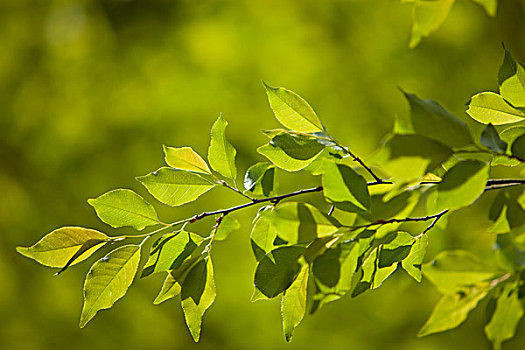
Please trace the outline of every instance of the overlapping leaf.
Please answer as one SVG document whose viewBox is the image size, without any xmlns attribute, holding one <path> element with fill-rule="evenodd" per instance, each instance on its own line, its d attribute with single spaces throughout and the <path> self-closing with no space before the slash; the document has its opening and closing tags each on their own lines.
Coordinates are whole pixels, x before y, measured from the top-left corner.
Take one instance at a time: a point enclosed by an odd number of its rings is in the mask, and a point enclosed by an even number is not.
<svg viewBox="0 0 525 350">
<path fill-rule="evenodd" d="M 286 341 L 290 342 L 295 328 L 300 324 L 304 316 L 306 309 L 307 286 L 309 270 L 308 265 L 303 265 L 298 275 L 295 280 L 285 292 L 281 301 L 281 312 L 283 325 L 283 329 Z"/>
<path fill-rule="evenodd" d="M 503 98 L 515 107 L 522 108 L 520 107 L 525 107 L 525 68 L 522 63 L 515 61 L 509 51 L 505 50 L 504 60 L 498 72 L 498 82 L 500 86 L 500 93 Z"/>
<path fill-rule="evenodd" d="M 111 239 L 108 236 L 98 231 L 79 227 L 63 227 L 53 231 L 45 236 L 39 241 L 31 247 L 17 247 L 17 251 L 21 254 L 36 261 L 45 266 L 61 268 L 67 264 L 74 265 L 86 259 L 98 249 Z M 86 243 L 94 245 L 72 261 L 71 260 L 75 255 Z"/>
<path fill-rule="evenodd" d="M 245 175 L 244 182 L 244 188 L 248 191 L 253 195 L 258 196 L 262 196 L 267 197 L 273 194 L 277 187 L 277 179 L 275 175 L 275 166 L 269 163 L 265 162 L 261 162 L 253 165 L 247 171 Z"/>
</svg>

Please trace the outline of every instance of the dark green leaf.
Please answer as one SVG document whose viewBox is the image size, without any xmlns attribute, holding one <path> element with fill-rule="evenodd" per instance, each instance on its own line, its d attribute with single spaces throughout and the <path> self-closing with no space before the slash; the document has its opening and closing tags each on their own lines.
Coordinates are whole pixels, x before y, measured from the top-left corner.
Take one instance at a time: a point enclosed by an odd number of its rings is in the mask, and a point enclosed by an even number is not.
<svg viewBox="0 0 525 350">
<path fill-rule="evenodd" d="M 512 143 L 511 147 L 511 151 L 512 155 L 517 157 L 523 160 L 525 160 L 525 135 L 523 135 L 519 137 Z"/>
<path fill-rule="evenodd" d="M 265 162 L 263 163 L 258 163 L 250 167 L 247 171 L 245 175 L 244 182 L 244 188 L 248 191 L 257 196 L 262 196 L 267 197 L 272 195 L 277 187 L 277 179 L 275 175 L 275 166 L 269 163 Z"/>
<path fill-rule="evenodd" d="M 421 100 L 416 95 L 405 93 L 405 96 L 410 103 L 411 111 L 411 119 L 413 128 L 416 133 L 440 142 L 450 147 L 462 147 L 473 143 L 472 137 L 466 124 L 447 111 L 440 105 L 436 102 L 431 100 Z M 432 1 L 436 3 L 441 1 Z"/>
<path fill-rule="evenodd" d="M 268 253 L 258 264 L 255 275 L 255 287 L 268 298 L 272 298 L 278 295 L 290 287 L 300 270 L 301 266 L 298 261 L 299 257 L 303 254 L 305 248 L 297 246 L 283 246 L 275 249 Z"/>
<path fill-rule="evenodd" d="M 497 131 L 493 125 L 489 123 L 482 132 L 480 141 L 482 145 L 488 148 L 494 152 L 506 152 L 507 144 L 503 141 L 500 138 Z"/>
<path fill-rule="evenodd" d="M 391 266 L 398 262 L 402 261 L 409 256 L 413 243 L 414 245 L 415 240 L 413 236 L 406 232 L 397 232 L 394 237 L 389 243 L 381 245 L 379 252 L 378 259 L 378 268 L 382 268 Z"/>
</svg>

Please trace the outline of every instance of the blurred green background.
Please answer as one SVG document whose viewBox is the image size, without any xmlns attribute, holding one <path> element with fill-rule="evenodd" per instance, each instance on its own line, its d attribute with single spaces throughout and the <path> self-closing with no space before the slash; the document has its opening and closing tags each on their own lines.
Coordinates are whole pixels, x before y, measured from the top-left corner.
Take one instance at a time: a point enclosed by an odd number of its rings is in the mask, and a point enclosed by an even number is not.
<svg viewBox="0 0 525 350">
<path fill-rule="evenodd" d="M 478 309 L 458 330 L 417 340 L 417 329 L 424 323 L 439 295 L 426 281 L 419 285 L 398 271 L 382 288 L 328 305 L 297 328 L 292 344 L 286 344 L 282 335 L 278 301 L 250 303 L 255 265 L 249 245 L 249 226 L 254 210 L 237 215 L 244 227 L 213 248 L 218 296 L 205 316 L 201 343 L 195 346 L 186 328 L 178 301 L 173 300 L 158 306 L 151 304 L 162 282 L 162 276 L 136 281 L 126 296 L 109 311 L 101 311 L 84 330 L 78 328 L 84 277 L 95 257 L 59 276 L 14 252 L 17 245 L 30 245 L 59 226 L 74 225 L 96 228 L 109 234 L 122 233 L 101 223 L 85 200 L 116 188 L 131 188 L 151 199 L 134 177 L 145 174 L 163 165 L 162 144 L 179 147 L 189 145 L 205 156 L 209 142 L 209 128 L 220 112 L 229 121 L 228 136 L 237 149 L 240 176 L 252 163 L 264 160 L 254 150 L 267 140 L 258 130 L 279 127 L 269 110 L 261 81 L 295 90 L 311 103 L 330 132 L 366 160 L 393 125 L 394 116 L 406 114 L 408 107 L 397 87 L 437 101 L 466 121 L 465 104 L 473 93 L 497 88 L 496 73 L 503 56 L 502 41 L 518 60 L 525 60 L 525 2 L 517 0 L 500 0 L 497 17 L 491 19 L 474 1 L 458 0 L 444 25 L 413 51 L 408 48 L 412 7 L 397 0 L 314 1 L 310 0 L 186 1 L 46 1 L 2 0 L 0 7 L 0 255 L 0 349 L 190 349 L 307 349 L 344 347 L 355 349 L 490 349 L 482 333 L 484 313 Z M 489 224 L 474 207 L 451 217 L 449 231 L 432 231 L 429 258 L 442 248 L 467 248 L 482 255 L 490 252 L 491 239 L 482 231 Z M 156 205 L 163 220 L 168 221 L 242 202 L 223 188 L 204 195 L 200 201 L 178 208 Z M 525 337 L 522 326 L 516 338 L 506 344 L 508 349 L 524 349 Z M 308 178 L 299 186 L 293 179 L 283 178 L 282 191 L 296 189 L 313 180 Z M 476 206 L 489 204 L 490 194 Z M 303 198 L 319 201 L 318 194 Z M 201 225 L 201 234 L 209 229 Z"/>
</svg>

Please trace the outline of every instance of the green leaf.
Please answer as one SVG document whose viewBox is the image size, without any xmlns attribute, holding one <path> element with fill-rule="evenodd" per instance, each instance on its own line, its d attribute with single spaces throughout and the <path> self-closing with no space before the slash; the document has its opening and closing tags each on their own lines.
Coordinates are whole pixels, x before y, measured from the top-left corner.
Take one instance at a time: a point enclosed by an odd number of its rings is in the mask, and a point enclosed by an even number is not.
<svg viewBox="0 0 525 350">
<path fill-rule="evenodd" d="M 302 135 L 295 135 L 288 133 L 280 133 L 272 138 L 270 143 L 262 146 L 257 149 L 258 152 L 267 158 L 278 167 L 288 171 L 297 171 L 302 169 L 312 163 L 315 158 L 326 147 L 315 138 Z"/>
<path fill-rule="evenodd" d="M 438 193 L 437 197 L 436 206 L 437 210 L 441 211 L 446 209 L 453 210 L 467 206 L 474 202 L 484 191 L 489 175 L 489 167 L 486 163 L 476 160 L 466 160 L 458 163 L 448 170 L 439 184 L 437 188 Z"/>
<path fill-rule="evenodd" d="M 500 133 L 500 138 L 505 142 L 508 144 L 512 144 L 519 136 L 525 135 L 525 126 L 515 126 L 507 128 Z"/>
<path fill-rule="evenodd" d="M 503 141 L 500 138 L 497 131 L 493 125 L 489 123 L 482 132 L 480 141 L 482 145 L 488 148 L 494 152 L 505 152 L 507 148 L 507 144 Z"/>
<path fill-rule="evenodd" d="M 178 148 L 163 146 L 165 157 L 166 164 L 172 167 L 177 169 L 197 172 L 211 175 L 211 171 L 206 163 L 199 154 L 198 154 L 190 147 L 186 147 Z"/>
<path fill-rule="evenodd" d="M 432 100 L 421 100 L 415 94 L 404 93 L 410 105 L 411 111 L 411 121 L 415 133 L 425 136 L 440 142 L 450 147 L 462 147 L 473 143 L 472 137 L 466 123 L 460 120 L 452 114 L 447 111 L 440 105 L 436 102 Z"/>
<path fill-rule="evenodd" d="M 21 254 L 38 262 L 43 265 L 51 267 L 62 268 L 67 264 L 74 265 L 86 259 L 98 249 L 103 246 L 103 243 L 107 242 L 111 239 L 106 235 L 97 231 L 80 227 L 63 227 L 53 231 L 45 236 L 39 241 L 31 247 L 17 247 L 17 251 Z M 92 242 L 97 241 L 101 243 L 92 247 L 79 256 L 72 263 L 70 261 L 86 242 Z"/>
<path fill-rule="evenodd" d="M 500 95 L 492 92 L 484 92 L 473 96 L 471 99 L 467 113 L 475 120 L 481 123 L 486 124 L 491 123 L 495 125 L 499 125 L 523 121 L 525 118 L 525 114 L 509 105 Z"/>
<path fill-rule="evenodd" d="M 290 287 L 285 291 L 281 301 L 281 311 L 283 326 L 283 331 L 287 342 L 290 342 L 292 338 L 294 329 L 299 325 L 303 318 L 306 310 L 306 300 L 308 276 L 308 265 L 303 265 L 297 277 Z"/>
<path fill-rule="evenodd" d="M 182 284 L 181 297 L 181 302 L 187 325 L 195 342 L 199 341 L 202 322 L 202 318 L 205 312 L 214 302 L 216 295 L 213 266 L 210 258 L 199 261 L 187 274 Z"/>
<path fill-rule="evenodd" d="M 485 333 L 490 341 L 493 343 L 494 349 L 501 349 L 501 343 L 506 340 L 511 339 L 514 335 L 519 322 L 523 316 L 524 312 L 522 304 L 518 297 L 519 291 L 517 283 L 506 283 L 501 293 L 497 299 L 495 311 L 493 313 L 489 323 L 485 326 Z"/>
<path fill-rule="evenodd" d="M 197 248 L 203 240 L 199 235 L 185 231 L 181 231 L 176 233 L 169 233 L 162 236 L 152 245 L 148 261 L 145 264 L 142 272 L 141 277 L 145 277 L 155 273 L 173 270 L 179 268 L 182 264 Z"/>
<path fill-rule="evenodd" d="M 361 250 L 368 242 L 363 242 L 346 241 L 327 249 L 315 258 L 312 270 L 318 292 L 314 298 L 319 302 L 318 308 L 329 302 L 334 301 L 341 298 L 352 289 L 352 279 L 358 265 L 358 261 Z"/>
<path fill-rule="evenodd" d="M 472 286 L 495 277 L 497 272 L 475 256 L 468 252 L 459 250 L 453 251 L 445 251 L 441 253 L 432 261 L 423 265 L 422 272 L 443 294 L 449 294 L 464 290 L 465 287 Z"/>
<path fill-rule="evenodd" d="M 498 72 L 498 82 L 500 86 L 500 93 L 503 98 L 515 107 L 525 107 L 525 67 L 519 62 L 515 61 L 509 51 L 505 50 L 504 60 Z"/>
<path fill-rule="evenodd" d="M 191 172 L 164 167 L 147 175 L 137 178 L 156 199 L 165 204 L 172 206 L 177 206 L 194 201 L 203 194 L 215 186 L 215 184 Z"/>
<path fill-rule="evenodd" d="M 235 179 L 237 175 L 237 171 L 235 163 L 236 150 L 229 142 L 226 138 L 225 128 L 228 124 L 226 120 L 220 115 L 212 127 L 211 132 L 211 142 L 208 151 L 208 160 L 212 168 L 224 176 L 231 179 Z"/>
<path fill-rule="evenodd" d="M 382 268 L 391 266 L 403 260 L 409 256 L 412 246 L 416 242 L 413 236 L 406 232 L 396 232 L 395 234 L 389 242 L 381 245 L 378 255 L 378 268 Z"/>
<path fill-rule="evenodd" d="M 322 182 L 324 194 L 327 200 L 338 208 L 349 211 L 369 210 L 370 206 L 370 197 L 366 180 L 362 176 L 358 174 L 351 168 L 343 164 L 339 164 L 326 160 L 324 163 Z"/>
<path fill-rule="evenodd" d="M 416 47 L 420 42 L 422 38 L 428 36 L 442 25 L 447 17 L 450 10 L 455 0 L 445 0 L 425 1 L 415 0 L 413 7 L 413 21 L 411 37 L 409 45 L 412 48 Z"/>
<path fill-rule="evenodd" d="M 495 250 L 496 258 L 499 264 L 503 269 L 513 271 L 511 270 L 517 271 L 522 270 L 525 265 L 525 259 L 524 252 L 519 248 L 518 248 L 514 242 L 513 235 L 510 233 L 505 233 L 503 234 L 498 234 L 496 237 L 496 241 L 492 248 Z M 522 213 L 522 218 L 525 217 Z"/>
<path fill-rule="evenodd" d="M 275 166 L 269 163 L 265 162 L 260 162 L 250 167 L 247 171 L 245 175 L 244 182 L 244 188 L 248 191 L 252 193 L 252 195 L 268 197 L 272 195 L 277 187 L 277 179 L 275 176 Z"/>
<path fill-rule="evenodd" d="M 280 238 L 292 244 L 299 243 L 308 243 L 317 238 L 329 236 L 336 232 L 341 225 L 337 220 L 319 211 L 318 209 L 307 203 L 288 202 L 278 206 L 272 211 L 267 211 L 261 214 L 273 225 Z"/>
<path fill-rule="evenodd" d="M 181 290 L 181 286 L 170 272 L 168 274 L 159 293 L 153 303 L 156 305 L 175 297 L 180 294 Z"/>
<path fill-rule="evenodd" d="M 231 232 L 238 230 L 241 226 L 239 222 L 232 214 L 228 214 L 222 218 L 221 222 L 215 234 L 215 240 L 223 240 L 227 238 Z"/>
<path fill-rule="evenodd" d="M 277 236 L 277 233 L 275 229 L 266 218 L 262 215 L 258 215 L 253 225 L 251 233 L 251 244 L 254 255 L 257 261 L 259 261 L 270 251 L 275 248 L 274 242 Z M 271 212 L 273 209 L 272 207 L 268 207 L 263 209 L 261 213 L 267 210 Z"/>
<path fill-rule="evenodd" d="M 452 151 L 446 146 L 441 143 L 419 135 L 396 135 L 389 139 L 375 161 L 383 167 L 394 179 L 401 180 L 413 180 L 421 177 L 426 173 L 438 167 L 452 155 Z"/>
<path fill-rule="evenodd" d="M 94 317 L 99 310 L 110 308 L 119 299 L 124 296 L 132 282 L 136 273 L 140 259 L 140 245 L 127 245 L 118 248 L 112 251 L 93 265 L 87 275 L 84 286 L 84 304 L 81 315 L 80 326 L 82 328 Z"/>
<path fill-rule="evenodd" d="M 255 287 L 267 297 L 272 298 L 278 295 L 290 287 L 302 267 L 298 262 L 299 257 L 302 255 L 305 249 L 299 246 L 283 246 L 275 249 L 268 253 L 258 264 L 255 274 Z"/>
<path fill-rule="evenodd" d="M 413 277 L 416 281 L 421 282 L 422 274 L 422 264 L 426 253 L 426 249 L 428 245 L 428 237 L 425 233 L 417 238 L 412 246 L 409 254 L 402 262 L 402 266 L 409 275 Z"/>
<path fill-rule="evenodd" d="M 511 147 L 511 151 L 512 155 L 525 160 L 525 135 L 523 135 L 519 137 L 512 143 Z"/>
<path fill-rule="evenodd" d="M 285 127 L 295 131 L 308 133 L 322 131 L 325 129 L 314 111 L 307 102 L 295 93 L 284 88 L 276 88 L 268 86 L 264 83 L 271 109 L 279 122 Z"/>
<path fill-rule="evenodd" d="M 498 0 L 473 0 L 476 2 L 480 4 L 484 8 L 488 15 L 494 17 L 495 15 L 496 17 Z"/>
<path fill-rule="evenodd" d="M 116 189 L 102 195 L 95 199 L 88 199 L 88 203 L 94 208 L 99 218 L 107 224 L 113 227 L 117 227 L 130 226 L 140 230 L 147 226 L 158 224 L 160 223 L 155 210 L 153 206 L 146 201 L 139 195 L 132 190 L 124 189 Z"/>
<path fill-rule="evenodd" d="M 487 294 L 490 288 L 487 284 L 480 287 L 472 287 L 463 291 L 460 293 L 444 295 L 435 307 L 430 317 L 417 335 L 420 337 L 435 333 L 444 331 L 455 328 L 465 321 L 469 314 Z"/>
</svg>

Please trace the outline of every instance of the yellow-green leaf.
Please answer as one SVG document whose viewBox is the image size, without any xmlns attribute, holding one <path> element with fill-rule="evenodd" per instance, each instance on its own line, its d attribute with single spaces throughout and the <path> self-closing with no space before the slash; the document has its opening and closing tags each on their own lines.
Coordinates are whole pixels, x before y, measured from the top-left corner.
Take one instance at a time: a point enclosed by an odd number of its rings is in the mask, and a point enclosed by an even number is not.
<svg viewBox="0 0 525 350">
<path fill-rule="evenodd" d="M 417 335 L 420 337 L 435 333 L 444 331 L 455 328 L 465 321 L 469 314 L 487 294 L 490 288 L 489 285 L 484 285 L 480 287 L 472 287 L 460 293 L 445 295 L 442 298 L 435 307 L 430 317 Z"/>
<path fill-rule="evenodd" d="M 167 300 L 175 297 L 180 294 L 181 290 L 181 286 L 170 272 L 168 274 L 159 293 L 155 299 L 153 303 L 156 305 L 161 303 Z"/>
<path fill-rule="evenodd" d="M 456 0 L 438 0 L 428 1 L 414 0 L 413 11 L 413 22 L 411 38 L 409 46 L 412 48 L 416 47 L 420 42 L 423 37 L 427 37 L 431 33 L 439 28 L 444 22 L 447 17 L 450 10 L 455 1 Z"/>
<path fill-rule="evenodd" d="M 236 150 L 229 142 L 226 138 L 225 128 L 228 124 L 226 120 L 220 115 L 212 127 L 211 132 L 211 140 L 208 152 L 208 160 L 212 168 L 224 176 L 231 179 L 236 179 L 237 171 L 235 162 Z"/>
<path fill-rule="evenodd" d="M 285 291 L 281 301 L 281 312 L 283 325 L 283 329 L 286 341 L 290 342 L 295 328 L 299 325 L 303 318 L 306 310 L 306 300 L 308 276 L 309 269 L 308 265 L 303 265 L 297 277 L 290 287 Z"/>
<path fill-rule="evenodd" d="M 216 295 L 213 266 L 210 258 L 199 261 L 187 274 L 182 283 L 181 298 L 181 302 L 187 325 L 195 342 L 199 341 L 203 316 L 205 312 L 214 302 Z"/>
<path fill-rule="evenodd" d="M 70 265 L 74 265 L 86 259 L 98 249 L 106 242 L 110 240 L 110 237 L 98 231 L 79 227 L 63 227 L 53 231 L 45 236 L 39 241 L 31 247 L 17 247 L 17 251 L 21 254 L 36 261 L 45 266 L 61 268 L 64 267 L 83 245 L 87 242 L 95 240 L 101 242 L 86 251 L 73 261 Z"/>
<path fill-rule="evenodd" d="M 497 10 L 498 0 L 473 0 L 478 3 L 484 8 L 488 15 L 493 17 L 496 16 Z"/>
<path fill-rule="evenodd" d="M 124 189 L 117 189 L 106 193 L 94 199 L 88 199 L 88 203 L 93 207 L 101 220 L 113 227 L 117 227 L 130 226 L 140 230 L 147 226 L 158 224 L 160 223 L 155 210 L 153 206 L 146 201 L 139 195 L 132 190 Z"/>
<path fill-rule="evenodd" d="M 494 125 L 499 125 L 518 122 L 525 120 L 525 114 L 509 105 L 500 95 L 492 92 L 482 92 L 472 97 L 467 112 L 472 118 L 481 123 L 486 124 L 491 123 Z"/>
<path fill-rule="evenodd" d="M 486 163 L 476 160 L 466 160 L 458 163 L 446 172 L 437 188 L 438 193 L 436 203 L 437 210 L 440 211 L 447 209 L 452 210 L 458 209 L 470 205 L 484 192 L 489 175 L 489 167 Z"/>
<path fill-rule="evenodd" d="M 522 63 L 515 61 L 509 51 L 505 50 L 504 60 L 498 72 L 498 80 L 500 87 L 500 93 L 503 98 L 515 107 L 525 107 L 525 68 Z"/>
<path fill-rule="evenodd" d="M 185 170 L 198 172 L 206 174 L 211 174 L 211 171 L 206 163 L 199 154 L 198 154 L 190 147 L 186 147 L 178 148 L 163 146 L 165 157 L 166 164 L 174 168 Z"/>
<path fill-rule="evenodd" d="M 267 93 L 270 106 L 277 120 L 285 127 L 295 131 L 309 133 L 323 131 L 324 129 L 321 122 L 312 108 L 305 100 L 295 93 L 282 87 L 276 88 L 264 84 Z"/>
<path fill-rule="evenodd" d="M 203 194 L 217 185 L 192 172 L 164 167 L 147 175 L 137 178 L 156 199 L 165 204 L 172 206 L 178 206 L 195 200 Z"/>
<path fill-rule="evenodd" d="M 124 296 L 132 282 L 136 273 L 140 259 L 140 245 L 127 245 L 118 248 L 112 251 L 93 265 L 87 275 L 84 286 L 84 304 L 80 321 L 80 327 L 84 327 L 96 314 L 99 310 L 110 308 L 119 299 Z"/>
</svg>

